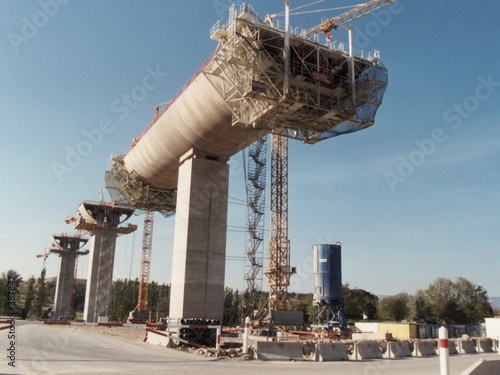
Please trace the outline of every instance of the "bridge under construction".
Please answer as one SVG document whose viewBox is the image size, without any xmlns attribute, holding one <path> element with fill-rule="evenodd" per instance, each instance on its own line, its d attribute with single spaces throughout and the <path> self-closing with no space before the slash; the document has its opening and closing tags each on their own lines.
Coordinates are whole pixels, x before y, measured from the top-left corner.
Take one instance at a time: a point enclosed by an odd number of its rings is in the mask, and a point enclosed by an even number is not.
<svg viewBox="0 0 500 375">
<path fill-rule="evenodd" d="M 209 36 L 219 43 L 214 52 L 176 96 L 157 111 L 154 119 L 123 155 L 113 157 L 106 175 L 106 184 L 117 200 L 128 207 L 160 212 L 166 215 L 176 214 L 174 237 L 170 311 L 170 319 L 194 318 L 222 320 L 226 245 L 229 168 L 227 163 L 230 157 L 268 134 L 312 144 L 343 134 L 354 132 L 372 126 L 387 84 L 387 69 L 382 65 L 378 52 L 355 54 L 351 28 L 342 21 L 326 23 L 309 30 L 291 29 L 288 16 L 284 24 L 275 23 L 272 19 L 262 20 L 249 4 L 231 7 L 227 23 L 216 22 Z M 395 0 L 370 1 L 368 7 L 352 10 L 351 20 Z M 349 30 L 350 44 L 334 42 L 330 31 L 343 26 Z"/>
</svg>

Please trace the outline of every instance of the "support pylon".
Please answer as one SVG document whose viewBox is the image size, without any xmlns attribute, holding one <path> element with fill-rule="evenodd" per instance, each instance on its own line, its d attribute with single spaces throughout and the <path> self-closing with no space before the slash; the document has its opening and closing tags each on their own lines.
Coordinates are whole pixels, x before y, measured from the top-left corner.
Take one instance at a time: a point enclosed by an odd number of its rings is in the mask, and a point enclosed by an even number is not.
<svg viewBox="0 0 500 375">
<path fill-rule="evenodd" d="M 111 296 L 116 240 L 118 236 L 128 234 L 133 232 L 137 229 L 137 225 L 119 226 L 134 214 L 134 210 L 126 207 L 115 205 L 110 202 L 99 202 L 83 201 L 78 208 L 79 217 L 75 223 L 75 229 L 85 231 L 92 236 L 92 244 L 90 254 L 85 300 L 84 319 L 87 322 L 98 322 L 100 317 L 108 317 L 111 301 Z"/>
<path fill-rule="evenodd" d="M 54 304 L 54 308 L 52 314 L 53 319 L 68 319 L 72 317 L 74 313 L 73 309 L 74 293 L 74 285 L 76 278 L 75 268 L 78 256 L 89 254 L 89 250 L 80 250 L 87 243 L 88 239 L 83 237 L 79 234 L 75 235 L 60 234 L 60 235 L 53 235 L 52 246 L 50 253 L 59 254 L 59 267 Z"/>
</svg>

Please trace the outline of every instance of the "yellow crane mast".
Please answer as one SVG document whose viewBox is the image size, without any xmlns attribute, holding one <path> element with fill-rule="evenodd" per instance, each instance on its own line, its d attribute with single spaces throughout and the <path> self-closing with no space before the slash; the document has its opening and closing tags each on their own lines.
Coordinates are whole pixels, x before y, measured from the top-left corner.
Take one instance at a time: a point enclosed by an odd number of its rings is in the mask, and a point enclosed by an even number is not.
<svg viewBox="0 0 500 375">
<path fill-rule="evenodd" d="M 152 241 L 153 237 L 154 217 L 154 210 L 145 210 L 144 215 L 144 224 L 142 248 L 140 277 L 139 281 L 138 302 L 134 310 L 130 312 L 128 320 L 129 323 L 151 323 L 151 316 L 148 305 L 149 293 L 150 265 L 151 266 Z"/>
<path fill-rule="evenodd" d="M 290 242 L 288 238 L 288 138 L 274 134 L 271 137 L 271 190 L 270 209 L 271 222 L 269 248 L 269 268 L 265 273 L 268 278 L 268 283 L 270 290 L 268 300 L 268 311 L 280 311 L 287 310 L 288 294 L 288 288 L 292 271 L 290 264 Z"/>
</svg>

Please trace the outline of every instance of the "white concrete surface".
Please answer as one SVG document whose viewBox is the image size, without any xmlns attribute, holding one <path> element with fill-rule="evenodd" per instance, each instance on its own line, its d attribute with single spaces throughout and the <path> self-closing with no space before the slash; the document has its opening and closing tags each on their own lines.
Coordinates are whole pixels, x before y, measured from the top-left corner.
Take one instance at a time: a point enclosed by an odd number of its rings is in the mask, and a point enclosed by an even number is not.
<svg viewBox="0 0 500 375">
<path fill-rule="evenodd" d="M 381 375 L 409 375 L 436 374 L 439 370 L 439 357 L 372 360 L 364 361 L 318 362 L 275 362 L 228 360 L 215 360 L 202 356 L 192 355 L 127 339 L 65 327 L 47 326 L 36 323 L 18 321 L 16 327 L 16 368 L 8 367 L 6 357 L 0 358 L 0 374 L 7 374 L 134 374 L 174 374 L 178 375 L 191 374 L 222 374 L 241 375 L 272 374 L 301 375 L 313 373 L 319 375 L 335 374 L 342 375 L 364 375 L 368 374 Z M 497 360 L 499 356 L 495 353 L 478 354 L 454 356 L 450 358 L 451 375 L 458 375 L 481 359 Z M 0 345 L 6 348 L 7 336 L 0 333 Z"/>
<path fill-rule="evenodd" d="M 351 356 L 351 360 L 379 359 L 383 358 L 382 357 L 378 342 L 372 341 L 374 342 L 354 342 L 354 350 Z"/>
<path fill-rule="evenodd" d="M 345 361 L 349 360 L 347 352 L 345 343 L 318 343 L 315 355 L 318 361 Z"/>
<path fill-rule="evenodd" d="M 500 335 L 500 318 L 485 318 L 486 333 L 486 337 L 494 339 L 499 339 Z"/>
<path fill-rule="evenodd" d="M 223 320 L 223 310 L 225 263 L 228 193 L 229 165 L 224 161 L 218 161 L 208 160 L 193 152 L 183 160 L 179 172 L 179 182 L 177 194 L 177 207 L 175 223 L 170 306 L 169 318 L 198 318 Z"/>
</svg>

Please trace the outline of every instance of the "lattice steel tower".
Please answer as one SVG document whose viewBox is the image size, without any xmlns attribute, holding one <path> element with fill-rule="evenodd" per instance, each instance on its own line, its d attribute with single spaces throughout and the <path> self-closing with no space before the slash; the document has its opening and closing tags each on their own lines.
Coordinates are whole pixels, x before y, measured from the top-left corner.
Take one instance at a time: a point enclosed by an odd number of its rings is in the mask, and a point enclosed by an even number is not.
<svg viewBox="0 0 500 375">
<path fill-rule="evenodd" d="M 283 310 L 287 310 L 288 294 L 288 288 L 292 271 L 290 264 L 290 243 L 288 237 L 288 138 L 278 135 L 273 134 L 271 137 L 271 200 L 270 204 L 271 222 L 271 231 L 269 245 L 269 268 L 265 273 L 268 278 L 268 283 L 270 290 L 268 301 L 268 311 Z"/>
<path fill-rule="evenodd" d="M 267 157 L 267 137 L 263 137 L 248 147 L 248 154 L 245 165 L 247 205 L 247 228 L 245 254 L 245 274 L 246 290 L 244 304 L 244 316 L 248 316 L 253 317 L 253 311 L 259 307 L 259 299 L 262 288 L 263 276 L 262 271 L 263 259 L 264 222 L 263 218 L 265 210 L 266 165 Z"/>
<path fill-rule="evenodd" d="M 148 311 L 149 286 L 150 270 L 151 262 L 152 244 L 154 220 L 154 211 L 150 210 L 145 210 L 144 225 L 141 264 L 138 298 L 138 302 L 135 310 L 143 312 Z"/>
</svg>

